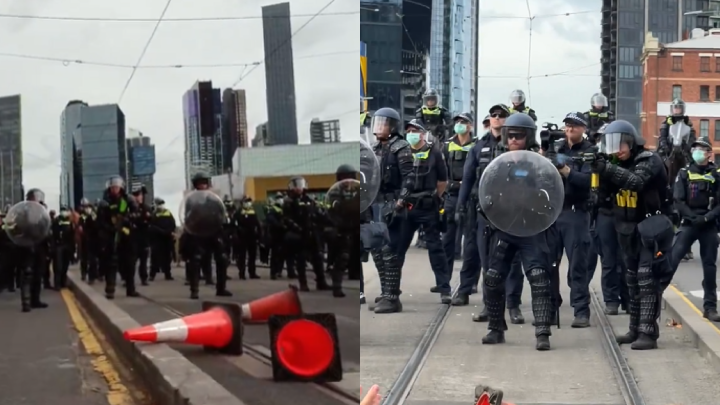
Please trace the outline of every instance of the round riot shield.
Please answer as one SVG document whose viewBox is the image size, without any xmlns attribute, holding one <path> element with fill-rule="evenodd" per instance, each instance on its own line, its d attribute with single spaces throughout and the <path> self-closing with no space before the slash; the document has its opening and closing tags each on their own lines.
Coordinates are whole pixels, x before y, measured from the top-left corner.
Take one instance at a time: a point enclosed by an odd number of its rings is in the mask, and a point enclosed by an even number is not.
<svg viewBox="0 0 720 405">
<path fill-rule="evenodd" d="M 478 190 L 480 204 L 486 218 L 498 229 L 511 235 L 522 237 L 533 236 L 547 229 L 556 221 L 562 209 L 564 200 L 564 188 L 561 176 L 556 167 L 547 159 L 538 153 L 529 151 L 512 151 L 500 155 L 488 165 L 481 177 Z"/>
<path fill-rule="evenodd" d="M 227 216 L 225 206 L 221 198 L 213 192 L 208 190 L 196 190 L 191 192 L 182 200 L 179 211 L 179 216 L 182 222 L 183 230 L 191 235 L 201 237 L 210 237 L 215 236 L 222 231 L 223 227 L 227 222 Z"/>
<path fill-rule="evenodd" d="M 359 225 L 359 215 L 361 211 L 359 209 L 361 202 L 361 182 L 354 179 L 345 179 L 334 184 L 328 191 L 325 196 L 325 200 L 328 216 L 333 223 L 340 227 L 347 228 L 357 229 Z"/>
<path fill-rule="evenodd" d="M 44 241 L 50 235 L 51 227 L 51 219 L 48 210 L 42 205 L 34 201 L 23 201 L 12 206 L 3 220 L 3 227 L 10 240 L 15 244 L 22 247 L 32 247 Z"/>
<path fill-rule="evenodd" d="M 374 201 L 379 191 L 381 183 L 381 175 L 380 164 L 371 146 L 363 140 L 360 140 L 360 197 L 359 212 L 364 212 Z"/>
</svg>

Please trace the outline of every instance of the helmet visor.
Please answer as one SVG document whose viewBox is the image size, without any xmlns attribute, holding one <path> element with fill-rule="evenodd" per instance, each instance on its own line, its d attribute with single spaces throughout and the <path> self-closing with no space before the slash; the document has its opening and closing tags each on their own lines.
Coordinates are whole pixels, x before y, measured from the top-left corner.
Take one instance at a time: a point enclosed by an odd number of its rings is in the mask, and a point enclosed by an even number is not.
<svg viewBox="0 0 720 405">
<path fill-rule="evenodd" d="M 397 119 L 381 116 L 373 116 L 371 123 L 371 130 L 373 134 L 380 135 L 384 135 L 386 136 L 398 132 L 398 123 Z"/>
<path fill-rule="evenodd" d="M 307 189 L 308 185 L 307 181 L 303 178 L 299 177 L 299 178 L 292 178 L 288 184 L 288 189 Z"/>
<path fill-rule="evenodd" d="M 634 139 L 632 135 L 621 133 L 606 133 L 602 135 L 600 147 L 600 152 L 610 155 L 619 153 L 621 150 L 621 145 L 625 144 L 630 147 L 634 144 Z"/>
<path fill-rule="evenodd" d="M 595 94 L 591 99 L 591 105 L 595 107 L 606 107 L 608 106 L 608 102 L 607 97 L 606 97 L 602 94 Z"/>
<path fill-rule="evenodd" d="M 108 179 L 106 183 L 106 188 L 117 187 L 124 188 L 125 184 L 122 178 L 118 177 L 113 177 L 109 179 Z"/>
<path fill-rule="evenodd" d="M 680 116 L 685 115 L 685 104 L 681 102 L 676 102 L 678 103 L 672 103 L 670 107 L 670 114 L 673 116 Z"/>
<path fill-rule="evenodd" d="M 517 105 L 521 104 L 525 102 L 525 93 L 520 90 L 516 90 L 511 93 L 510 98 L 511 103 L 515 105 Z"/>
<path fill-rule="evenodd" d="M 28 194 L 27 199 L 30 201 L 40 202 L 44 202 L 45 198 L 45 193 L 38 189 L 34 189 L 36 190 L 31 190 Z"/>
</svg>

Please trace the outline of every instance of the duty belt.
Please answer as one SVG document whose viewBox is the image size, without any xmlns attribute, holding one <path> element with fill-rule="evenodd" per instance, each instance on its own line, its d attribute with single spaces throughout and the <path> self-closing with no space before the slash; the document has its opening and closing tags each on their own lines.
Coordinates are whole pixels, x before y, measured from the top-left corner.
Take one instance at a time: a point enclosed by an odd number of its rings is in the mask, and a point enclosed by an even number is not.
<svg viewBox="0 0 720 405">
<path fill-rule="evenodd" d="M 588 206 L 587 202 L 570 203 L 566 202 L 563 205 L 563 210 L 568 209 L 570 209 L 574 211 L 587 211 L 588 207 Z"/>
</svg>

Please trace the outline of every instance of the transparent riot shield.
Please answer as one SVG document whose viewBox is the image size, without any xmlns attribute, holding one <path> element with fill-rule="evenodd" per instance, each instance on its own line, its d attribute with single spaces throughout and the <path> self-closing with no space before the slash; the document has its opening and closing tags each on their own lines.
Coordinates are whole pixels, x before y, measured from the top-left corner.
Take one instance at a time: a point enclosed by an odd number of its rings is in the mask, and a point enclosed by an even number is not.
<svg viewBox="0 0 720 405">
<path fill-rule="evenodd" d="M 374 201 L 379 191 L 381 183 L 381 173 L 380 164 L 371 146 L 366 142 L 360 139 L 360 164 L 359 179 L 360 191 L 359 212 L 364 212 Z"/>
<path fill-rule="evenodd" d="M 51 228 L 51 219 L 48 211 L 46 207 L 35 201 L 24 201 L 16 204 L 10 208 L 3 221 L 3 225 L 6 233 L 11 241 L 15 244 L 22 247 L 32 247 L 44 241 L 50 236 Z"/>
<path fill-rule="evenodd" d="M 182 201 L 179 210 L 179 217 L 182 222 L 183 230 L 189 234 L 200 237 L 211 237 L 216 235 L 222 231 L 223 227 L 227 222 L 227 215 L 225 206 L 222 199 L 218 195 L 211 191 L 207 190 L 195 190 L 186 195 Z"/>
<path fill-rule="evenodd" d="M 494 227 L 511 235 L 522 237 L 533 236 L 547 229 L 556 221 L 562 209 L 564 200 L 564 188 L 561 176 L 555 166 L 547 159 L 538 153 L 530 151 L 513 151 L 502 154 L 492 161 L 484 171 L 479 184 L 479 199 L 483 214 Z"/>
<path fill-rule="evenodd" d="M 345 179 L 334 184 L 328 191 L 325 196 L 325 202 L 327 209 L 328 216 L 332 222 L 340 226 L 358 228 L 361 209 L 361 182 L 354 179 Z"/>
<path fill-rule="evenodd" d="M 682 121 L 680 121 L 670 126 L 669 131 L 669 136 L 670 140 L 675 147 L 679 147 L 688 142 L 691 130 L 691 127 L 686 124 Z"/>
</svg>

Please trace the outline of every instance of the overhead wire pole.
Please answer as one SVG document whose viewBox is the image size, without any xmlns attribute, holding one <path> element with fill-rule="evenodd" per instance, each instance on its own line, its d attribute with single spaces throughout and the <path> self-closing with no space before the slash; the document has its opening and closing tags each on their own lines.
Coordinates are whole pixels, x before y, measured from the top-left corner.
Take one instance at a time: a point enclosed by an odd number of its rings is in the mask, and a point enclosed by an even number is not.
<svg viewBox="0 0 720 405">
<path fill-rule="evenodd" d="M 168 0 L 161 14 L 157 20 L 155 25 L 142 51 L 137 60 L 122 90 L 117 103 L 119 106 L 129 86 L 133 79 L 135 74 L 145 55 L 156 34 L 161 23 L 173 0 Z"/>
<path fill-rule="evenodd" d="M 532 58 L 533 30 L 533 22 L 534 18 L 532 14 L 529 0 L 526 0 L 526 4 L 529 22 L 529 36 L 528 53 L 527 76 L 527 90 L 528 92 L 527 103 L 531 105 L 531 62 Z"/>
<path fill-rule="evenodd" d="M 288 43 L 302 30 L 309 25 L 312 21 L 323 13 L 323 11 L 330 7 L 336 0 L 330 0 L 327 4 L 314 14 L 302 25 L 294 32 L 291 34 L 289 38 L 284 41 L 278 46 L 273 49 L 261 62 L 256 65 L 251 67 L 249 71 L 243 75 L 242 73 L 231 87 L 235 87 L 243 80 L 247 77 L 264 62 L 267 56 L 272 56 L 282 48 Z"/>
</svg>

